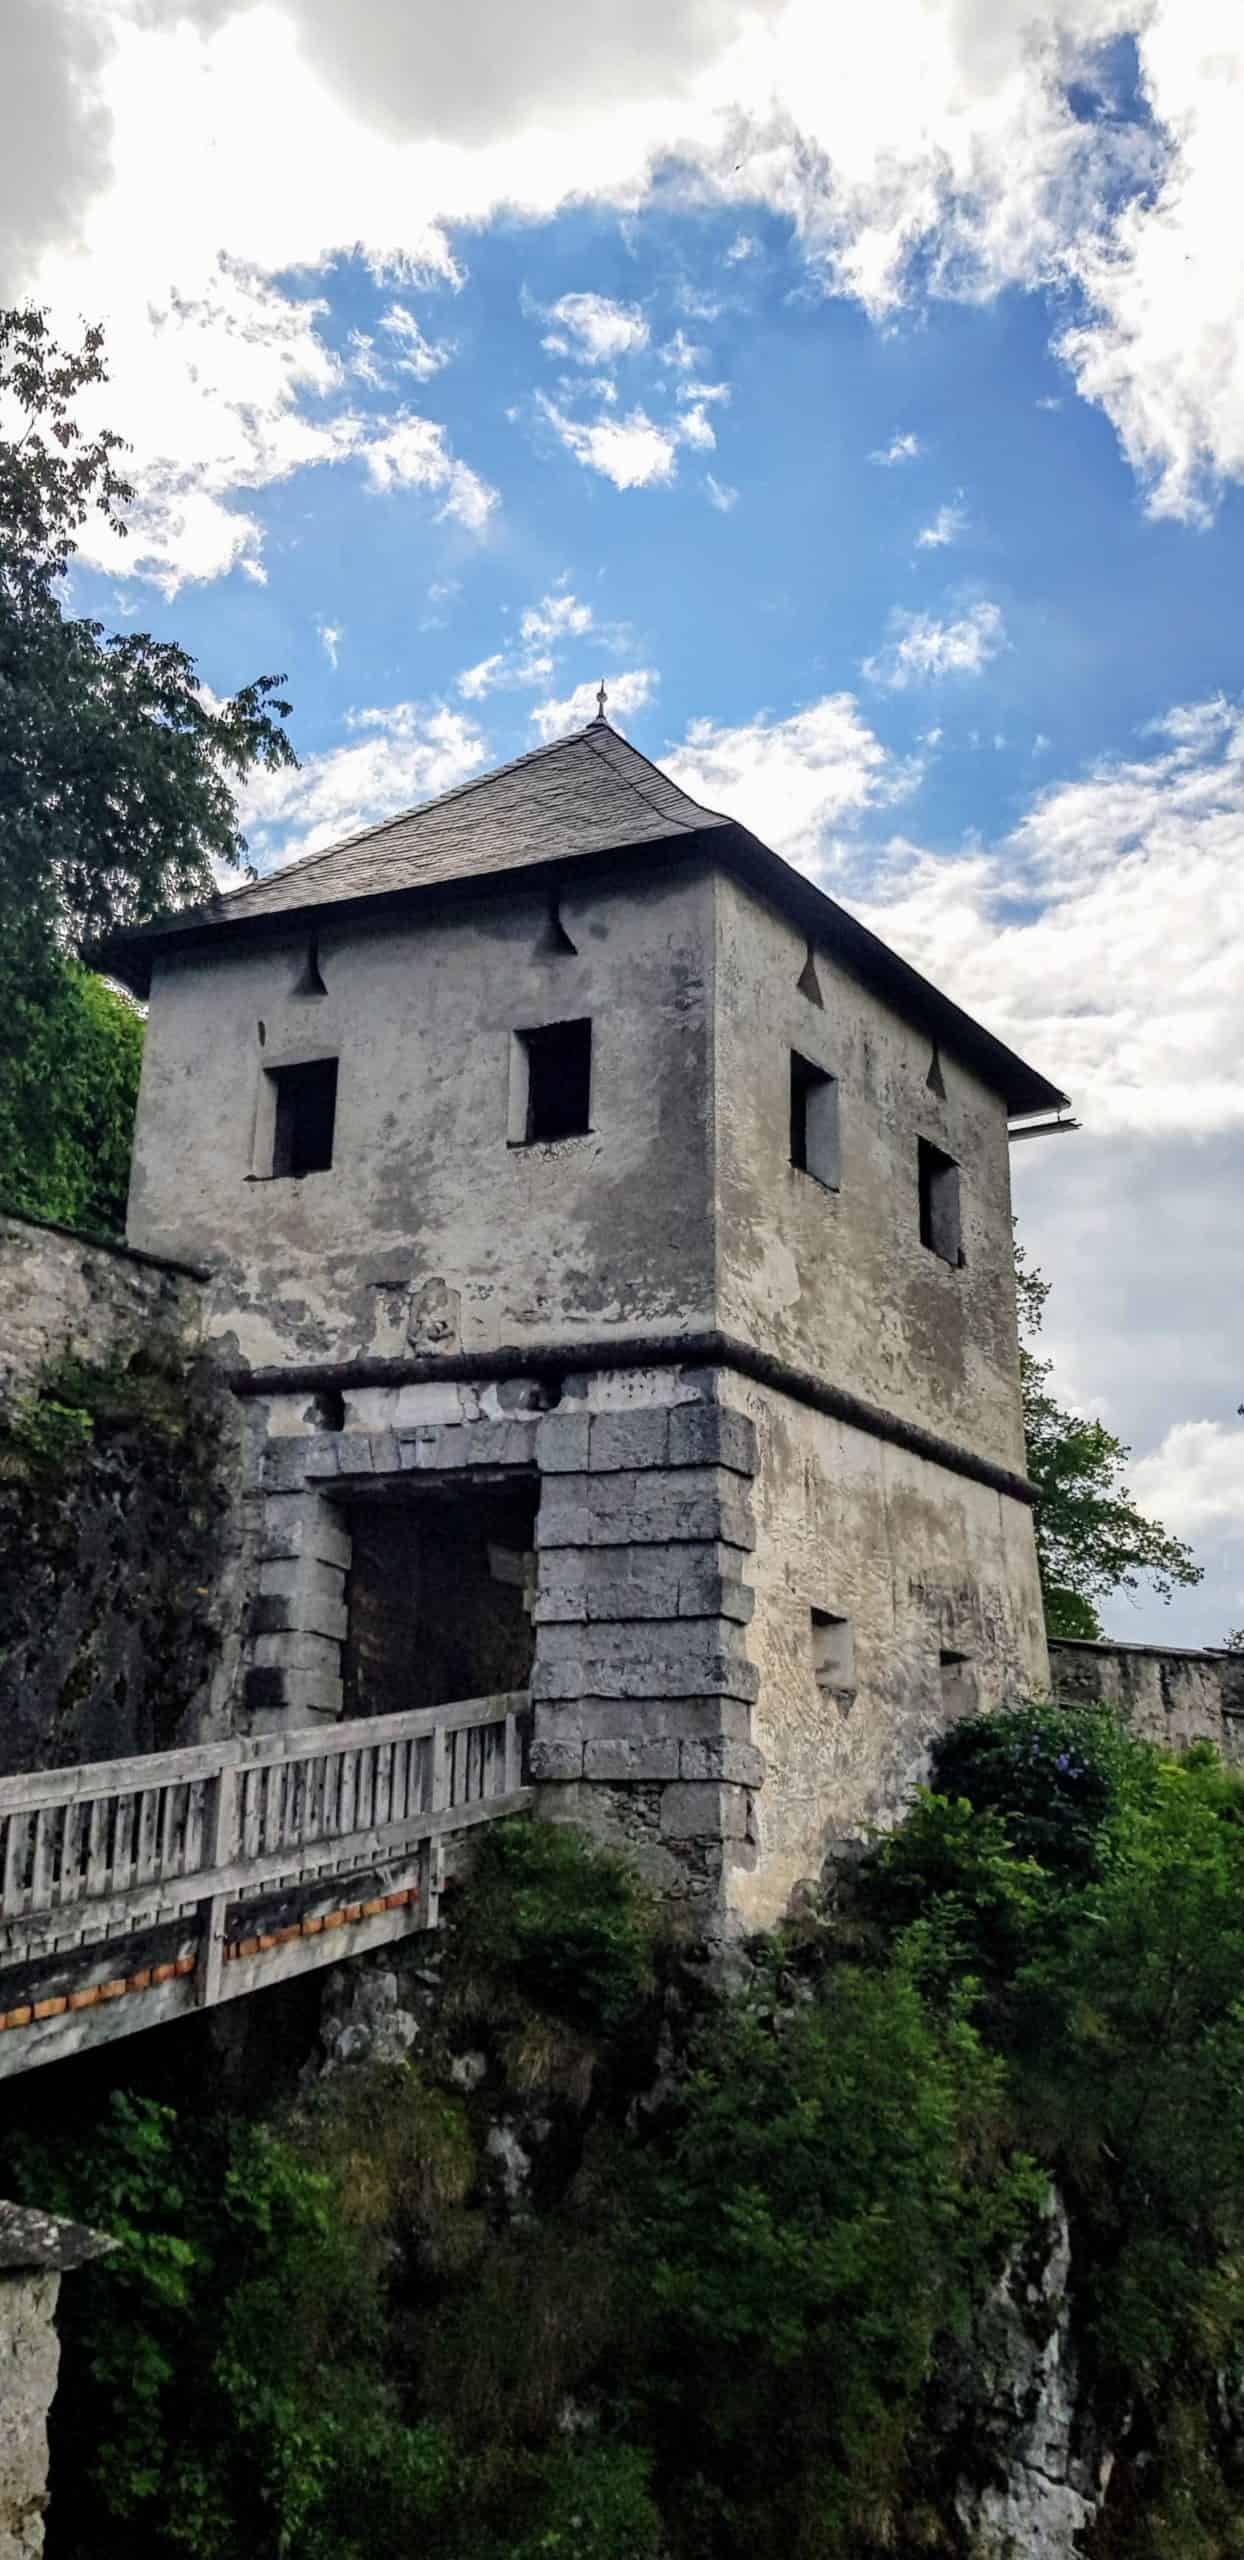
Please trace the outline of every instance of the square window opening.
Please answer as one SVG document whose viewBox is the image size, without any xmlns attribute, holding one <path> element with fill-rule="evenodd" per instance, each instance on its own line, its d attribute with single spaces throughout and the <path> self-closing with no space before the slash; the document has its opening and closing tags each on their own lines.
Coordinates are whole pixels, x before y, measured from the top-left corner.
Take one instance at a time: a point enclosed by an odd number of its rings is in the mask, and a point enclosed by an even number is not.
<svg viewBox="0 0 1244 2560">
<path fill-rule="evenodd" d="M 517 1033 L 513 1044 L 510 1143 L 526 1144 L 549 1143 L 590 1132 L 592 1029 L 590 1017 L 542 1026 Z"/>
<path fill-rule="evenodd" d="M 790 1058 L 790 1162 L 795 1169 L 808 1173 L 825 1187 L 836 1190 L 840 1185 L 839 1081 L 794 1051 Z"/>
<path fill-rule="evenodd" d="M 957 1163 L 931 1142 L 920 1138 L 918 1146 L 919 1210 L 921 1243 L 950 1265 L 958 1267 L 962 1259 L 961 1244 L 960 1168 Z"/>
<path fill-rule="evenodd" d="M 810 1610 L 813 1666 L 817 1685 L 822 1691 L 853 1691 L 855 1686 L 854 1632 L 851 1619 L 814 1607 Z"/>
<path fill-rule="evenodd" d="M 338 1059 L 329 1058 L 268 1070 L 275 1090 L 272 1176 L 298 1178 L 307 1174 L 332 1168 L 338 1074 Z"/>
<path fill-rule="evenodd" d="M 939 1673 L 943 1714 L 949 1722 L 972 1714 L 976 1710 L 977 1700 L 975 1668 L 971 1657 L 957 1650 L 942 1649 L 939 1656 Z"/>
</svg>

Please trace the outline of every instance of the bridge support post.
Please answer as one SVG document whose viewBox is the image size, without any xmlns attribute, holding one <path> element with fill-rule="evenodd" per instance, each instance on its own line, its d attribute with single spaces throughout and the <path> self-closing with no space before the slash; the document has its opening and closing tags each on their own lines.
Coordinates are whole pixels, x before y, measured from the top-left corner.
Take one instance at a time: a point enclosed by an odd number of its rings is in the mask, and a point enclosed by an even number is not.
<svg viewBox="0 0 1244 2560">
<path fill-rule="evenodd" d="M 228 1897 L 217 1893 L 200 1904 L 200 1946 L 195 1985 L 197 2006 L 206 2007 L 219 2001 L 224 1958 L 225 1926 Z M 206 1863 L 217 1870 L 229 1864 L 236 1848 L 237 1773 L 233 1766 L 222 1767 L 215 1781 L 205 1843 Z"/>
<path fill-rule="evenodd" d="M 431 1757 L 430 1808 L 433 1814 L 441 1813 L 448 1807 L 450 1799 L 450 1775 L 446 1732 L 438 1726 L 432 1737 Z M 440 1898 L 445 1874 L 445 1854 L 443 1836 L 434 1832 L 428 1847 L 425 1909 L 429 1929 L 438 1924 Z"/>
</svg>

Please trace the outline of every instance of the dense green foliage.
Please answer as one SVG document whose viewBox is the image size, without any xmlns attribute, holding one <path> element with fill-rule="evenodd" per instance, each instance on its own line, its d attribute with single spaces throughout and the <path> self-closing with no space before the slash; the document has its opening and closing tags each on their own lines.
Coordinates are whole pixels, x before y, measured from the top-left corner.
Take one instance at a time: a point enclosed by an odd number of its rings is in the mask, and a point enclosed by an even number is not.
<svg viewBox="0 0 1244 2560">
<path fill-rule="evenodd" d="M 562 2560 L 849 2560 L 960 2551 L 953 2488 L 977 2453 L 972 2326 L 1005 2261 L 1039 2226 L 1054 2178 L 1070 2212 L 1083 2385 L 1118 2461 L 1090 2560 L 1240 2560 L 1244 2545 L 1244 1786 L 1203 1747 L 1178 1762 L 1126 1739 L 1103 1713 L 1046 1707 L 959 1727 L 942 1745 L 933 1790 L 865 1863 L 848 1898 L 756 1950 L 743 1982 L 723 1993 L 654 1937 L 652 1918 L 617 1866 L 562 1830 L 507 1828 L 490 1839 L 452 1932 L 447 1975 L 415 2064 L 341 2074 L 277 2120 L 210 2123 L 123 2098 L 95 2128 L 8 2150 L 0 2180 L 116 2231 L 123 2246 L 65 2293 L 76 2468 L 54 2461 L 52 2560 L 277 2560 Z M 518 2126 L 537 2161 L 527 2211 L 504 2209 L 490 2132 Z M 492 2016 L 498 2032 L 472 2070 L 453 2063 Z"/>
<path fill-rule="evenodd" d="M 123 1233 L 132 1136 L 143 1044 L 143 1021 L 137 1009 L 105 981 L 69 959 L 59 959 L 39 973 L 36 990 L 11 991 L 12 1010 L 0 1064 L 0 1206 L 104 1236 Z"/>
<path fill-rule="evenodd" d="M 0 1200 L 37 1214 L 109 1229 L 118 1222 L 137 1062 L 137 1034 L 122 1021 L 119 1001 L 72 965 L 113 929 L 212 894 L 215 864 L 237 864 L 244 852 L 232 791 L 254 765 L 292 761 L 277 678 L 261 677 L 225 702 L 214 701 L 179 645 L 141 632 L 106 637 L 100 622 L 67 612 L 65 582 L 87 519 L 99 514 L 121 535 L 133 492 L 120 474 L 116 435 L 83 433 L 82 410 L 104 378 L 101 331 L 88 328 L 77 351 L 57 347 L 39 310 L 0 310 L 0 692 L 0 1142 Z"/>
<path fill-rule="evenodd" d="M 1204 1574 L 1183 1542 L 1139 1511 L 1126 1488 L 1125 1471 L 1130 1451 L 1099 1421 L 1067 1412 L 1049 1392 L 1051 1365 L 1030 1348 L 1040 1328 L 1050 1286 L 1016 1247 L 1016 1270 L 1021 1332 L 1020 1365 L 1028 1475 L 1040 1490 L 1035 1529 L 1048 1633 L 1063 1638 L 1098 1638 L 1103 1633 L 1097 1603 L 1120 1590 L 1131 1592 L 1147 1577 L 1160 1597 L 1169 1601 L 1173 1587 L 1194 1585 Z"/>
</svg>

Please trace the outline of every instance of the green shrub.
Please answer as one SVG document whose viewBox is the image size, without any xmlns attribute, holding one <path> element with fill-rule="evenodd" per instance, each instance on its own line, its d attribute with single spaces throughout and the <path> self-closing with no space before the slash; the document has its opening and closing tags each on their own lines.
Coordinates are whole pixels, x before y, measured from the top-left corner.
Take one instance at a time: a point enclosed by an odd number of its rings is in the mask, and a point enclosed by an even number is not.
<svg viewBox="0 0 1244 2560">
<path fill-rule="evenodd" d="M 666 2547 L 660 2517 L 650 2491 L 650 2457 L 632 2445 L 568 2444 L 550 2455 L 542 2466 L 535 2520 L 520 2537 L 497 2544 L 495 2560 L 661 2560 Z"/>
<path fill-rule="evenodd" d="M 469 1890 L 460 1900 L 453 1923 L 454 1970 L 460 2001 L 494 2018 L 516 2001 L 597 2036 L 617 2031 L 632 2019 L 653 1988 L 654 1915 L 632 1872 L 619 1857 L 592 1844 L 570 1826 L 516 1820 L 488 1827 L 478 1842 Z"/>
<path fill-rule="evenodd" d="M 998 1814 L 1018 1855 L 1035 1859 L 1046 1869 L 1070 1878 L 1093 1870 L 1101 1830 L 1130 1795 L 1143 1790 L 1155 1763 L 1152 1751 L 1127 1735 L 1115 1713 L 1102 1706 L 1046 1702 L 962 1721 L 937 1740 L 933 1753 L 933 1787 L 942 1796 L 967 1799 L 978 1812 Z"/>
<path fill-rule="evenodd" d="M 938 2377 L 958 2361 L 960 2395 L 972 2380 L 974 2315 L 1056 2179 L 1069 2210 L 1080 2382 L 1120 2454 L 1092 2560 L 1244 2560 L 1244 1782 L 1203 1747 L 1175 1763 L 1099 1720 L 1028 1709 L 958 1739 L 954 1792 L 927 1796 L 866 1864 L 852 1912 L 797 1948 L 776 1940 L 741 1989 L 684 2008 L 685 1977 L 667 1985 L 661 2077 L 653 2083 L 652 1917 L 623 1870 L 568 1832 L 509 1824 L 486 1840 L 452 1928 L 447 2006 L 489 2028 L 489 2079 L 469 2100 L 422 2065 L 339 2075 L 281 2121 L 202 2124 L 139 2100 L 115 2099 L 104 2121 L 0 2158 L 0 2187 L 100 2224 L 122 2245 L 68 2286 L 49 2560 L 574 2560 L 875 2560 L 954 2549 L 953 2482 L 970 2449 L 970 2391 L 948 2428 Z M 497 2112 L 545 2144 L 532 2206 L 501 2215 L 475 2144 Z M 529 2059 L 540 2038 L 591 2058 L 591 2104 L 533 2095 Z"/>
<path fill-rule="evenodd" d="M 294 2138 L 270 2125 L 243 2121 L 198 2125 L 165 2107 L 117 2094 L 88 2143 L 72 2130 L 51 2144 L 14 2143 L 3 2169 L 10 2191 L 92 2222 L 118 2240 L 117 2251 L 86 2271 L 66 2301 L 61 2421 L 71 2439 L 58 2469 L 57 2548 L 103 2560 L 190 2553 L 194 2560 L 250 2560 L 269 2551 L 296 2560 L 406 2560 L 411 2524 L 428 2521 L 450 2497 L 456 2482 L 450 2442 L 433 2422 L 408 2424 L 387 2366 L 390 2232 L 343 2168 L 333 2110 L 323 2118 L 324 2141 L 304 2122 Z M 369 2104 L 377 2146 L 385 2150 L 387 2118 L 419 2110 L 413 2075 L 402 2070 L 370 2084 Z"/>
<path fill-rule="evenodd" d="M 903 1962 L 871 1975 L 852 1966 L 830 1974 L 821 1997 L 774 2021 L 746 2001 L 733 2005 L 710 2033 L 653 2179 L 647 2211 L 629 2238 L 645 2313 L 641 2367 L 631 2382 L 663 2457 L 662 2484 L 677 2513 L 690 2506 L 716 2518 L 711 2547 L 816 2560 L 863 2551 L 867 2534 L 885 2542 L 909 2497 L 912 2442 L 939 2335 L 963 2328 L 971 2301 L 1047 2183 L 1023 2161 L 1006 2164 L 996 2143 L 1003 2074 L 963 2016 L 935 2017 Z"/>
</svg>

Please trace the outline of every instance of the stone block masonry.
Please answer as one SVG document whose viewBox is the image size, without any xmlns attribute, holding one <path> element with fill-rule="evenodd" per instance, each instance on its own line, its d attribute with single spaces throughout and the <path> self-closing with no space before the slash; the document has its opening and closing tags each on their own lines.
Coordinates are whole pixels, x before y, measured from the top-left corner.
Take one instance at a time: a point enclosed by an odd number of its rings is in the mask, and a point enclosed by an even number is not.
<svg viewBox="0 0 1244 2560">
<path fill-rule="evenodd" d="M 1102 1703 L 1115 1709 L 1139 1737 L 1176 1752 L 1198 1741 L 1210 1741 L 1231 1763 L 1244 1766 L 1244 1652 L 1145 1645 L 1107 1639 L 1096 1641 L 1052 1640 L 1050 1654 L 1053 1690 L 1061 1700 Z"/>
<path fill-rule="evenodd" d="M 537 1526 L 536 1647 L 531 1775 L 541 1789 L 540 1810 L 622 1841 L 652 1884 L 703 1926 L 726 1914 L 729 1866 L 755 1862 L 751 1799 L 765 1772 L 750 1730 L 759 1677 L 746 1652 L 752 1596 L 744 1577 L 754 1538 L 750 1488 L 758 1466 L 754 1426 L 730 1405 L 728 1372 L 667 1371 L 633 1383 L 625 1405 L 612 1407 L 619 1383 L 608 1374 L 569 1383 L 563 1407 L 539 1426 L 537 1449 L 548 1446 L 554 1463 L 542 1476 Z M 587 1411 L 573 1411 L 576 1388 Z"/>
<path fill-rule="evenodd" d="M 730 1372 L 694 1367 L 571 1374 L 515 1412 L 508 1390 L 488 1382 L 370 1387 L 346 1399 L 339 1430 L 325 1430 L 313 1396 L 270 1397 L 257 1487 L 259 1574 L 250 1614 L 246 1707 L 250 1724 L 270 1729 L 339 1716 L 350 1607 L 351 1522 L 361 1504 L 404 1505 L 417 1537 L 421 1502 L 524 1482 L 533 1488 L 535 1555 L 527 1569 L 533 1720 L 529 1771 L 544 1818 L 568 1818 L 627 1847 L 654 1885 L 708 1926 L 729 1899 L 727 1867 L 754 1860 L 752 1801 L 765 1769 L 750 1728 L 759 1675 L 748 1657 L 755 1426 L 730 1403 Z"/>
</svg>

